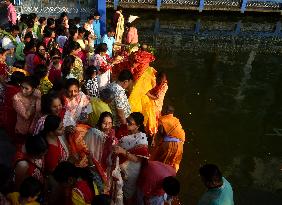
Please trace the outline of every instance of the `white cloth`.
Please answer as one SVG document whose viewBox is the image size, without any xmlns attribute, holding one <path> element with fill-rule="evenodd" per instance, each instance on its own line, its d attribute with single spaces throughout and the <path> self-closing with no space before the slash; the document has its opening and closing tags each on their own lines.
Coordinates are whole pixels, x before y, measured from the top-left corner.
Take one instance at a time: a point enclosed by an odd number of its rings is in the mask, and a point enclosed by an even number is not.
<svg viewBox="0 0 282 205">
<path fill-rule="evenodd" d="M 12 49 L 16 48 L 16 47 L 12 41 L 8 36 L 5 36 L 2 40 L 2 48 L 6 50 Z"/>
<path fill-rule="evenodd" d="M 98 82 L 99 90 L 103 90 L 106 86 L 110 84 L 111 76 L 111 72 L 112 71 L 108 70 L 107 71 L 102 74 L 101 74 L 97 76 L 98 78 Z"/>
<path fill-rule="evenodd" d="M 132 23 L 134 21 L 138 18 L 140 17 L 138 16 L 130 15 L 128 19 L 128 23 Z"/>
<path fill-rule="evenodd" d="M 136 183 L 140 172 L 141 166 L 141 162 L 135 162 L 127 160 L 127 161 L 120 165 L 121 169 L 124 174 L 124 185 L 123 187 L 124 197 L 128 199 L 132 197 L 135 193 L 137 188 Z M 119 141 L 119 145 L 123 148 L 127 150 L 129 150 L 139 145 L 148 145 L 148 142 L 147 137 L 145 133 L 139 132 L 141 133 L 138 133 L 122 137 Z"/>
<path fill-rule="evenodd" d="M 101 162 L 103 152 L 104 144 L 106 140 L 107 136 L 101 131 L 95 128 L 93 128 L 89 130 L 85 136 L 85 142 L 90 152 L 90 153 L 94 159 L 95 159 L 99 162 Z"/>
</svg>

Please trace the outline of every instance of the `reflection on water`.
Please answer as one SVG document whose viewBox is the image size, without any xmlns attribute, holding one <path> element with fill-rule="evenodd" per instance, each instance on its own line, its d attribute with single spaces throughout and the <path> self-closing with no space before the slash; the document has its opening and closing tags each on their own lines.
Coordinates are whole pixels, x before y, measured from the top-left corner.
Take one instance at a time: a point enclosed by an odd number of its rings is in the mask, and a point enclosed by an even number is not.
<svg viewBox="0 0 282 205">
<path fill-rule="evenodd" d="M 280 18 L 236 17 L 197 16 L 163 12 L 157 14 L 132 11 L 130 14 L 140 15 L 139 25 L 140 39 L 155 45 L 158 49 L 157 59 L 153 66 L 168 73 L 169 81 L 169 89 L 165 101 L 176 106 L 177 115 L 181 120 L 188 134 L 179 176 L 183 186 L 181 196 L 184 205 L 195 204 L 205 189 L 202 184 L 198 172 L 199 167 L 206 162 L 218 164 L 225 175 L 233 185 L 236 204 L 282 204 L 282 155 L 282 137 L 279 131 L 282 127 L 282 69 L 281 48 L 282 42 L 281 33 L 275 27 Z M 259 36 L 258 31 L 265 34 Z M 276 36 L 272 33 L 276 31 Z"/>
</svg>

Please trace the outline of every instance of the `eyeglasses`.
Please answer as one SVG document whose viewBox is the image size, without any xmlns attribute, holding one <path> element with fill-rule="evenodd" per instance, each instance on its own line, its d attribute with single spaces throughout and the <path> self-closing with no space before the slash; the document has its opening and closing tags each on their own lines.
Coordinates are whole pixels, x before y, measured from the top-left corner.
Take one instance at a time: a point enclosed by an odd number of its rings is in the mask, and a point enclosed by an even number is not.
<svg viewBox="0 0 282 205">
<path fill-rule="evenodd" d="M 55 60 L 61 59 L 62 58 L 58 56 L 54 56 L 54 57 L 51 58 Z"/>
</svg>

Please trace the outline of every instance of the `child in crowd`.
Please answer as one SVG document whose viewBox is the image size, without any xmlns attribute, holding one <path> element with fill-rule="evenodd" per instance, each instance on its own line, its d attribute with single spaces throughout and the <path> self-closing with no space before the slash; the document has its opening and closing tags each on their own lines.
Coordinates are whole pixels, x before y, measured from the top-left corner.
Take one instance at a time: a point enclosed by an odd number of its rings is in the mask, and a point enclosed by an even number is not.
<svg viewBox="0 0 282 205">
<path fill-rule="evenodd" d="M 21 185 L 20 188 L 19 192 L 14 192 L 10 194 L 8 194 L 8 199 L 11 203 L 11 205 L 40 205 L 40 203 L 36 201 L 38 198 L 41 192 L 41 185 L 40 181 L 33 177 L 29 177 L 25 179 Z"/>
<path fill-rule="evenodd" d="M 95 66 L 90 66 L 86 69 L 85 73 L 85 77 L 86 77 L 85 83 L 83 87 L 84 87 L 85 94 L 91 97 L 99 97 L 99 87 L 97 75 L 98 70 L 97 69 Z"/>
</svg>

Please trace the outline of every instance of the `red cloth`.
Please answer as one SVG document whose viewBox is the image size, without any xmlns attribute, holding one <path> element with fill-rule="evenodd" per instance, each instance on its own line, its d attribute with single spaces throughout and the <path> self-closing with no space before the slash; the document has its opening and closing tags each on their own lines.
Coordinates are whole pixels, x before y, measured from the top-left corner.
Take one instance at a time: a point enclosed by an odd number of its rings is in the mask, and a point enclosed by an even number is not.
<svg viewBox="0 0 282 205">
<path fill-rule="evenodd" d="M 92 201 L 94 197 L 94 193 L 93 191 L 88 184 L 87 181 L 83 180 L 78 180 L 74 188 L 79 190 L 83 195 L 84 199 L 87 204 L 91 204 Z"/>
<path fill-rule="evenodd" d="M 61 79 L 62 76 L 61 69 L 58 69 L 53 66 L 52 65 L 49 71 L 48 78 L 51 82 L 53 84 Z"/>
<path fill-rule="evenodd" d="M 61 161 L 63 161 L 64 156 L 62 156 L 63 148 L 59 140 L 59 139 L 57 140 L 58 146 L 56 146 L 52 144 L 48 144 L 48 151 L 46 155 L 45 156 L 45 168 L 48 173 L 54 172 L 53 171 Z"/>
<path fill-rule="evenodd" d="M 154 55 L 146 51 L 139 50 L 133 54 L 133 58 L 134 64 L 131 68 L 131 71 L 133 75 L 134 79 L 134 80 L 138 80 L 142 75 L 147 68 L 148 68 L 149 64 L 155 60 L 155 59 Z"/>
<path fill-rule="evenodd" d="M 15 135 L 15 127 L 17 120 L 17 114 L 13 107 L 13 99 L 14 95 L 18 93 L 21 89 L 19 86 L 16 86 L 7 84 L 5 89 L 4 94 L 3 104 L 4 105 L 0 106 L 0 126 L 1 124 L 4 128 L 9 137 L 12 137 L 12 139 Z"/>
<path fill-rule="evenodd" d="M 44 159 L 39 159 L 35 160 L 29 159 L 27 155 L 21 151 L 17 151 L 16 154 L 15 167 L 19 162 L 24 161 L 28 163 L 28 169 L 26 175 L 29 176 L 35 177 L 37 179 L 42 183 L 44 182 Z"/>
<path fill-rule="evenodd" d="M 138 180 L 137 185 L 142 192 L 143 192 L 144 196 L 148 197 L 157 196 L 161 196 L 165 193 L 163 189 L 162 188 L 162 182 L 164 178 L 171 176 L 176 176 L 176 172 L 174 168 L 161 162 L 155 161 L 148 161 L 148 164 L 141 168 L 140 174 Z"/>
<path fill-rule="evenodd" d="M 0 76 L 1 78 L 6 79 L 8 76 L 8 71 L 9 69 L 6 63 L 4 63 L 0 62 Z"/>
<path fill-rule="evenodd" d="M 45 66 L 46 62 L 46 59 L 40 58 L 40 57 L 37 53 L 34 57 L 33 61 L 33 65 L 35 69 L 37 65 L 44 64 Z"/>
</svg>

